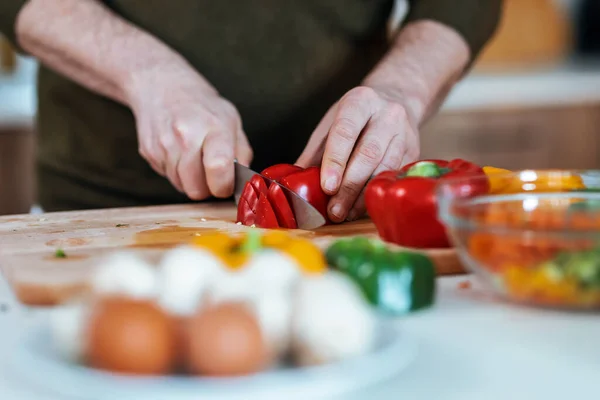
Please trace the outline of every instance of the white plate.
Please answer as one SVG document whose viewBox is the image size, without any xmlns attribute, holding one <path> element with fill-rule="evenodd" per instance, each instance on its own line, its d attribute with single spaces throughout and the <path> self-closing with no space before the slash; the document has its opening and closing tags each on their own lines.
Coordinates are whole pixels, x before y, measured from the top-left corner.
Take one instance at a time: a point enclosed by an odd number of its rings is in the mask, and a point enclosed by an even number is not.
<svg viewBox="0 0 600 400">
<path fill-rule="evenodd" d="M 160 400 L 261 399 L 312 399 L 324 397 L 340 396 L 389 379 L 406 369 L 415 358 L 417 351 L 416 341 L 389 323 L 383 323 L 375 350 L 366 355 L 337 363 L 318 367 L 278 369 L 243 378 L 145 377 L 128 377 L 110 374 L 65 361 L 53 350 L 49 326 L 45 323 L 32 329 L 11 348 L 10 366 L 12 370 L 30 383 L 50 394 L 81 400 Z"/>
</svg>

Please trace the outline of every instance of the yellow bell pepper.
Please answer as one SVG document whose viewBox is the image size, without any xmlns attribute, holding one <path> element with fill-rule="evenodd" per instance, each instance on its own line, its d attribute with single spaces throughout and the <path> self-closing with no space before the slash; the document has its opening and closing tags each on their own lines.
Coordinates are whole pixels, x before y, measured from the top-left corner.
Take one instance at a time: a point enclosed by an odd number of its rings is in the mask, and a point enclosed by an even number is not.
<svg viewBox="0 0 600 400">
<path fill-rule="evenodd" d="M 289 245 L 282 249 L 287 254 L 296 260 L 301 267 L 302 271 L 307 274 L 320 274 L 325 272 L 327 268 L 327 263 L 324 255 L 320 248 L 319 248 L 311 242 L 305 239 L 298 239 L 300 238 L 292 240 Z"/>
<path fill-rule="evenodd" d="M 509 295 L 518 300 L 525 301 L 530 301 L 538 304 L 557 305 L 561 305 L 576 304 L 580 296 L 580 292 L 576 283 L 570 279 L 562 279 L 558 280 L 554 279 L 544 270 L 540 268 L 530 268 L 515 265 L 506 269 L 504 276 L 504 281 Z"/>
<path fill-rule="evenodd" d="M 309 274 L 322 273 L 326 271 L 327 265 L 323 252 L 315 244 L 308 240 L 293 236 L 283 231 L 272 230 L 258 236 L 249 234 L 229 235 L 222 233 L 217 233 L 198 236 L 192 241 L 192 245 L 208 249 L 222 260 L 225 265 L 232 269 L 242 268 L 247 262 L 255 245 L 259 248 L 276 249 L 288 255 L 297 262 L 303 273 Z"/>
<path fill-rule="evenodd" d="M 513 171 L 505 169 L 498 168 L 490 166 L 484 166 L 483 169 L 484 172 L 488 178 L 490 184 L 490 188 L 489 190 L 490 194 L 494 194 L 501 193 L 510 185 L 512 179 L 515 179 L 511 176 L 506 176 Z"/>
<path fill-rule="evenodd" d="M 490 183 L 490 194 L 509 194 L 525 192 L 561 192 L 586 188 L 580 175 L 561 172 L 555 174 L 551 172 L 544 172 L 536 179 L 530 182 L 524 181 L 518 174 L 511 175 L 512 171 L 504 169 L 488 166 L 482 167 Z"/>
<path fill-rule="evenodd" d="M 242 244 L 247 238 L 245 234 L 235 236 L 222 233 L 212 233 L 210 234 L 202 235 L 195 237 L 191 244 L 196 247 L 200 247 L 208 250 L 220 259 L 228 267 L 232 269 L 238 269 L 246 263 L 250 255 L 246 252 L 238 251 Z"/>
</svg>

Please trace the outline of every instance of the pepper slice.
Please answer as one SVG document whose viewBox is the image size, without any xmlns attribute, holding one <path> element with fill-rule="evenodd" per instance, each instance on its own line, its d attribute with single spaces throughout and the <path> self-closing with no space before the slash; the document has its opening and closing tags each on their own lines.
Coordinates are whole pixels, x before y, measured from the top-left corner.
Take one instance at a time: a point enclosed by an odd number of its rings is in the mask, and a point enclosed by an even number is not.
<svg viewBox="0 0 600 400">
<path fill-rule="evenodd" d="M 263 176 L 274 181 L 278 182 L 284 177 L 293 173 L 298 172 L 303 170 L 303 168 L 299 166 L 290 164 L 277 164 L 263 170 L 261 173 Z"/>
<path fill-rule="evenodd" d="M 346 274 L 356 282 L 369 302 L 383 312 L 388 314 L 399 315 L 429 307 L 433 304 L 435 297 L 435 269 L 430 259 L 422 254 L 404 251 L 393 251 L 387 248 L 382 242 L 359 237 L 339 240 L 331 245 L 326 252 L 326 257 L 329 265 Z"/>
<path fill-rule="evenodd" d="M 256 223 L 256 216 L 255 212 L 253 208 L 244 197 L 240 197 L 237 213 L 237 221 L 241 222 L 245 225 L 250 226 Z M 258 198 L 257 201 L 258 203 Z"/>
<path fill-rule="evenodd" d="M 288 229 L 297 229 L 297 223 L 293 212 L 289 202 L 280 186 L 273 182 L 269 187 L 268 194 L 268 199 L 272 206 L 278 221 L 280 227 Z"/>
<path fill-rule="evenodd" d="M 268 189 L 266 184 L 264 180 L 261 176 L 257 175 L 254 175 L 249 182 L 253 187 L 256 191 L 257 195 L 264 194 L 265 196 L 268 195 Z"/>
<path fill-rule="evenodd" d="M 271 204 L 266 196 L 262 192 L 259 196 L 258 204 L 256 211 L 256 217 L 255 222 L 256 226 L 267 229 L 272 229 L 279 228 L 279 226 L 276 215 Z"/>
</svg>

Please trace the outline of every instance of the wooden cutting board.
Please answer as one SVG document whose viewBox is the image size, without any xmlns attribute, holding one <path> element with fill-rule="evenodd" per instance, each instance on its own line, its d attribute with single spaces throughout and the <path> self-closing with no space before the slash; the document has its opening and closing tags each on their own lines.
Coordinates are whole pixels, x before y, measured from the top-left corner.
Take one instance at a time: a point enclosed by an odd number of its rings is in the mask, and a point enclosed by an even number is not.
<svg viewBox="0 0 600 400">
<path fill-rule="evenodd" d="M 155 262 L 166 249 L 187 242 L 195 236 L 218 230 L 230 233 L 240 232 L 250 228 L 235 224 L 236 210 L 231 203 L 203 204 L 129 208 L 0 217 L 0 267 L 21 302 L 35 306 L 58 304 L 86 290 L 85 283 L 96 264 L 103 256 L 112 251 L 129 249 L 137 252 Z M 361 235 L 377 236 L 375 227 L 369 219 L 325 227 L 314 231 L 294 230 L 294 234 L 309 238 L 323 248 L 338 237 Z M 427 251 L 428 255 L 434 260 L 438 273 L 446 275 L 464 272 L 453 249 Z M 63 249 L 67 258 L 55 257 L 57 249 Z"/>
</svg>

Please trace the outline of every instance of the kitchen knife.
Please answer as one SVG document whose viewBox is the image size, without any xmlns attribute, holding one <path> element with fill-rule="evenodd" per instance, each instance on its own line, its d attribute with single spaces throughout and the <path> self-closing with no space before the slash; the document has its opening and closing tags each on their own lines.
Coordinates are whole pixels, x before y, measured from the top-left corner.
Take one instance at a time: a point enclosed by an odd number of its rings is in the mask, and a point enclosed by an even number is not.
<svg viewBox="0 0 600 400">
<path fill-rule="evenodd" d="M 246 183 L 250 181 L 255 175 L 259 175 L 267 182 L 267 186 L 274 183 L 280 186 L 285 193 L 289 201 L 295 216 L 298 228 L 308 230 L 316 229 L 321 226 L 325 225 L 326 221 L 319 211 L 301 197 L 287 188 L 272 180 L 263 176 L 247 167 L 240 164 L 234 160 L 235 170 L 235 184 L 234 197 L 237 206 Z"/>
</svg>

